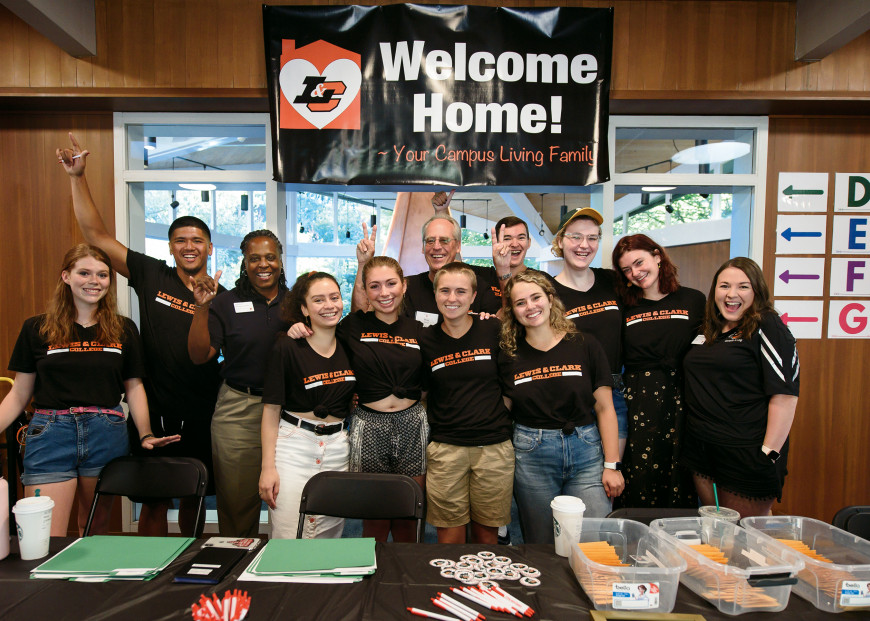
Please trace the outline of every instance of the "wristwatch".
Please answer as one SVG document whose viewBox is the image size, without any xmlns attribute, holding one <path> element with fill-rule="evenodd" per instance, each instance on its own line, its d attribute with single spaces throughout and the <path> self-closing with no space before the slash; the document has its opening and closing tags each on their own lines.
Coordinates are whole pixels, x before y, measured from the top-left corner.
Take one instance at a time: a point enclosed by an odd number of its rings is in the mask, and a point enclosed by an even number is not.
<svg viewBox="0 0 870 621">
<path fill-rule="evenodd" d="M 620 472 L 622 468 L 622 462 L 616 461 L 618 462 L 609 462 L 605 461 L 603 465 L 605 469 L 615 470 Z"/>
<path fill-rule="evenodd" d="M 778 460 L 780 456 L 779 452 L 774 450 L 769 447 L 763 445 L 761 449 L 764 454 L 774 463 Z"/>
</svg>

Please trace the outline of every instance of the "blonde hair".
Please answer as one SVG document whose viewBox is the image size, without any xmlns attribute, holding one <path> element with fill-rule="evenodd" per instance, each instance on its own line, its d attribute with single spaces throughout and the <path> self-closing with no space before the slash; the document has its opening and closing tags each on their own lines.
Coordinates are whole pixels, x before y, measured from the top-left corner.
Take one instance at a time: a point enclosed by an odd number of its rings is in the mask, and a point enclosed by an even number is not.
<svg viewBox="0 0 870 621">
<path fill-rule="evenodd" d="M 111 266 L 111 261 L 106 253 L 99 248 L 85 243 L 81 243 L 69 250 L 64 257 L 61 273 L 39 329 L 40 336 L 50 345 L 65 345 L 76 339 L 74 327 L 77 315 L 71 288 L 63 281 L 62 273 L 72 271 L 79 260 L 89 256 L 105 264 L 109 270 L 110 283 L 106 294 L 98 303 L 94 317 L 97 325 L 97 340 L 104 344 L 120 342 L 124 329 L 124 319 L 117 311 L 117 301 L 115 287 L 115 273 Z"/>
<path fill-rule="evenodd" d="M 551 304 L 550 314 L 548 319 L 550 327 L 556 332 L 564 335 L 565 340 L 577 338 L 582 339 L 582 335 L 577 330 L 572 321 L 565 318 L 565 309 L 549 279 L 543 273 L 533 270 L 526 270 L 511 278 L 506 285 L 503 296 L 505 307 L 504 316 L 501 321 L 500 340 L 500 347 L 510 358 L 516 358 L 517 340 L 525 336 L 526 328 L 516 320 L 513 310 L 513 304 L 511 296 L 514 285 L 521 282 L 537 285 L 549 299 Z"/>
<path fill-rule="evenodd" d="M 463 274 L 469 278 L 473 292 L 477 293 L 477 280 L 475 272 L 465 263 L 458 261 L 454 261 L 444 266 L 437 271 L 434 277 L 433 282 L 434 288 L 437 289 L 440 277 L 445 274 Z"/>
</svg>

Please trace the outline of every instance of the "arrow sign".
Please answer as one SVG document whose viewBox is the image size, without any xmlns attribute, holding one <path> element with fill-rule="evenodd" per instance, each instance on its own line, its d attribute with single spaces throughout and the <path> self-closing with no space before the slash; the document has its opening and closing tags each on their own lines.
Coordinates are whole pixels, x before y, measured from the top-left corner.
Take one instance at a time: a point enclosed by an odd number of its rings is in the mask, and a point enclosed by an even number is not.
<svg viewBox="0 0 870 621">
<path fill-rule="evenodd" d="M 781 316 L 782 321 L 787 325 L 791 322 L 805 322 L 814 323 L 819 321 L 819 317 L 809 317 L 789 316 L 788 313 L 783 313 Z"/>
<path fill-rule="evenodd" d="M 824 190 L 802 189 L 794 189 L 792 185 L 790 185 L 783 190 L 783 194 L 787 196 L 800 195 L 822 195 L 824 192 Z"/>
<path fill-rule="evenodd" d="M 779 277 L 783 282 L 788 283 L 790 279 L 795 280 L 803 279 L 806 280 L 818 280 L 821 276 L 817 274 L 790 274 L 789 270 L 785 270 L 784 272 L 779 275 Z"/>
<path fill-rule="evenodd" d="M 804 231 L 800 232 L 796 231 L 792 231 L 791 227 L 790 227 L 781 232 L 782 237 L 789 241 L 793 238 L 798 238 L 802 237 L 807 238 L 818 238 L 822 237 L 822 231 Z"/>
</svg>

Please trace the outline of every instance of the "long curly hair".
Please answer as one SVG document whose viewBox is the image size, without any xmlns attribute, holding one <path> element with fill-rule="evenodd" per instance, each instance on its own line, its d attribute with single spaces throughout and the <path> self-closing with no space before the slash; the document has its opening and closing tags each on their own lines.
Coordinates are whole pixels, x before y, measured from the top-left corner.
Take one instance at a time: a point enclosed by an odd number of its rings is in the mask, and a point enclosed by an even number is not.
<svg viewBox="0 0 870 621">
<path fill-rule="evenodd" d="M 250 242 L 257 238 L 268 238 L 275 242 L 279 257 L 283 257 L 283 247 L 278 237 L 271 230 L 264 229 L 249 232 L 243 239 L 240 245 L 240 249 L 243 254 L 243 259 L 240 266 L 240 273 L 239 277 L 235 282 L 235 286 L 239 289 L 240 297 L 247 300 L 253 299 L 255 295 L 259 295 L 254 288 L 247 274 L 246 259 Z M 283 266 L 283 259 L 281 259 L 281 271 L 279 275 L 278 284 L 279 289 L 287 289 L 286 278 Z"/>
<path fill-rule="evenodd" d="M 760 267 L 753 260 L 746 257 L 737 257 L 728 260 L 721 265 L 714 275 L 705 308 L 703 330 L 706 345 L 712 345 L 721 333 L 726 321 L 722 315 L 715 300 L 716 289 L 719 276 L 726 268 L 733 267 L 739 269 L 747 276 L 754 294 L 753 303 L 745 310 L 738 323 L 738 328 L 741 334 L 748 336 L 752 335 L 757 328 L 762 315 L 771 312 L 775 312 L 769 289 Z"/>
<path fill-rule="evenodd" d="M 302 313 L 302 308 L 305 304 L 305 300 L 312 285 L 316 282 L 324 279 L 333 281 L 340 292 L 340 286 L 335 277 L 331 274 L 324 272 L 316 271 L 312 271 L 303 274 L 298 277 L 286 296 L 284 298 L 281 310 L 282 319 L 292 324 L 301 322 L 310 325 L 310 320 Z"/>
<path fill-rule="evenodd" d="M 549 324 L 554 331 L 565 335 L 564 339 L 582 339 L 582 335 L 577 331 L 572 321 L 564 317 L 565 309 L 549 279 L 541 273 L 534 270 L 526 270 L 511 278 L 506 285 L 503 296 L 506 307 L 501 321 L 500 338 L 500 347 L 510 358 L 516 358 L 517 343 L 519 339 L 524 338 L 526 333 L 526 328 L 518 322 L 513 311 L 512 290 L 517 283 L 529 283 L 539 286 L 550 300 L 551 306 L 549 317 Z"/>
<path fill-rule="evenodd" d="M 627 306 L 636 306 L 643 296 L 642 290 L 631 285 L 626 276 L 619 267 L 619 259 L 625 254 L 631 251 L 641 250 L 660 257 L 658 284 L 659 292 L 665 295 L 675 292 L 680 286 L 677 276 L 678 268 L 670 259 L 665 249 L 659 244 L 644 234 L 634 234 L 620 239 L 616 244 L 612 252 L 612 262 L 613 268 L 617 275 L 616 282 L 617 292 Z"/>
<path fill-rule="evenodd" d="M 116 275 L 111 266 L 111 261 L 107 254 L 99 248 L 85 243 L 81 243 L 69 250 L 64 257 L 61 270 L 54 292 L 48 303 L 47 309 L 39 328 L 39 335 L 50 345 L 64 345 L 76 340 L 75 327 L 77 314 L 71 289 L 63 280 L 63 273 L 72 271 L 79 260 L 89 256 L 107 265 L 110 277 L 109 287 L 106 294 L 98 303 L 94 318 L 97 325 L 97 338 L 100 343 L 116 343 L 122 339 L 124 328 L 124 318 L 117 312 Z"/>
</svg>

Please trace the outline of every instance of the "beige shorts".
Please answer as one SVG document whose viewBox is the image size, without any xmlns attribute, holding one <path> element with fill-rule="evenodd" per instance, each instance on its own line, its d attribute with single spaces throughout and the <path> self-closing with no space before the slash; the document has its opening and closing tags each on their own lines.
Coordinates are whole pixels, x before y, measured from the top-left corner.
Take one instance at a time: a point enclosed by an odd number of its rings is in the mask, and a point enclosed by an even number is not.
<svg viewBox="0 0 870 621">
<path fill-rule="evenodd" d="M 427 521 L 437 527 L 447 528 L 466 525 L 470 520 L 485 526 L 498 527 L 509 523 L 514 473 L 514 450 L 510 439 L 498 444 L 468 447 L 436 442 L 431 442 L 427 448 L 427 459 L 426 488 L 428 504 Z"/>
</svg>

